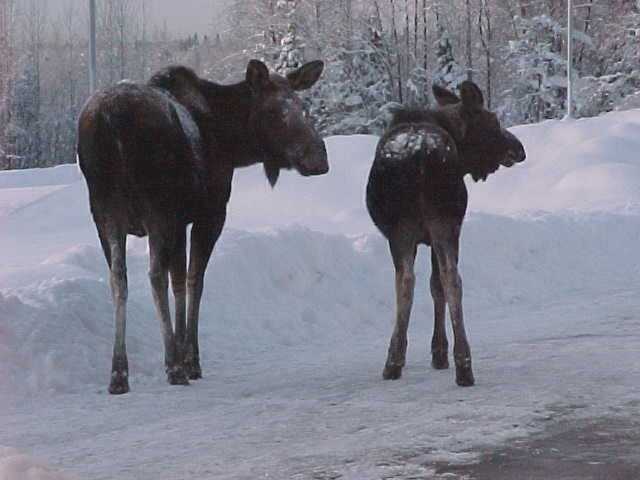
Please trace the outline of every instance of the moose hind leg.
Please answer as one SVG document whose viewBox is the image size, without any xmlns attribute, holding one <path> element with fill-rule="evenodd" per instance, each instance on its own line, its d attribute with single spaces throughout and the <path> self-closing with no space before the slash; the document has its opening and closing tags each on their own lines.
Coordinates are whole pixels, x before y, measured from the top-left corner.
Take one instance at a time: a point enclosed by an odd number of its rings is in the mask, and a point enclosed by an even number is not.
<svg viewBox="0 0 640 480">
<path fill-rule="evenodd" d="M 165 351 L 165 365 L 168 382 L 173 385 L 185 385 L 189 383 L 185 374 L 182 363 L 182 356 L 172 328 L 168 296 L 168 275 L 173 243 L 169 241 L 171 237 L 156 231 L 149 233 L 150 267 L 149 275 L 155 306 L 160 321 Z"/>
<path fill-rule="evenodd" d="M 432 365 L 434 369 L 446 369 L 449 367 L 448 356 L 448 344 L 445 325 L 446 309 L 446 299 L 441 279 L 437 258 L 434 250 L 432 249 L 431 254 L 432 272 L 430 280 L 430 290 L 434 305 L 434 329 L 431 343 Z"/>
<path fill-rule="evenodd" d="M 383 373 L 383 378 L 394 380 L 400 378 L 405 364 L 407 347 L 407 332 L 413 300 L 415 282 L 414 265 L 416 253 L 416 243 L 408 239 L 408 235 L 400 234 L 390 240 L 390 247 L 396 273 L 395 285 L 396 291 L 396 322 L 389 346 L 388 355 Z"/>
<path fill-rule="evenodd" d="M 448 240 L 435 242 L 433 247 L 436 253 L 443 285 L 452 323 L 454 335 L 454 357 L 456 369 L 456 383 L 460 386 L 472 386 L 475 382 L 472 370 L 470 349 L 464 326 L 462 304 L 462 281 L 457 268 L 458 260 L 458 236 L 453 239 L 449 238 Z"/>
<path fill-rule="evenodd" d="M 126 308 L 128 293 L 126 265 L 126 233 L 115 225 L 109 225 L 96 222 L 100 240 L 110 271 L 110 286 L 113 300 L 115 323 L 115 336 L 109 392 L 111 394 L 123 394 L 129 392 L 128 373 L 128 362 L 126 350 L 126 321 L 127 315 Z"/>
<path fill-rule="evenodd" d="M 176 238 L 173 253 L 170 260 L 170 270 L 171 285 L 174 297 L 175 307 L 175 327 L 174 332 L 177 349 L 184 353 L 186 340 L 186 239 L 186 228 L 182 226 L 178 226 L 176 233 Z"/>
</svg>

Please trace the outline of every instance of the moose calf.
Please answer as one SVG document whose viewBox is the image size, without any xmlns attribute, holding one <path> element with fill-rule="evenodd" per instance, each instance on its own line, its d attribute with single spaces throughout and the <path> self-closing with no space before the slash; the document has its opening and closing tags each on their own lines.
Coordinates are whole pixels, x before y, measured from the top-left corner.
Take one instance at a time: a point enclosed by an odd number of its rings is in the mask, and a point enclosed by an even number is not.
<svg viewBox="0 0 640 480">
<path fill-rule="evenodd" d="M 383 374 L 383 379 L 399 379 L 405 362 L 407 343 L 407 332 L 415 285 L 414 266 L 417 245 L 424 244 L 431 246 L 432 274 L 430 284 L 434 305 L 434 331 L 432 339 L 432 366 L 437 369 L 448 369 L 448 345 L 445 327 L 445 307 L 448 303 L 454 334 L 454 355 L 457 385 L 470 386 L 474 384 L 470 350 L 464 327 L 462 305 L 462 283 L 458 272 L 459 238 L 468 200 L 467 190 L 463 178 L 470 173 L 475 181 L 484 180 L 502 165 L 508 167 L 525 160 L 525 150 L 516 137 L 501 127 L 495 114 L 485 109 L 482 92 L 473 82 L 467 81 L 460 85 L 460 97 L 448 90 L 434 85 L 433 92 L 439 106 L 431 110 L 402 110 L 395 113 L 391 125 L 379 142 L 367 185 L 367 207 L 374 223 L 388 240 L 396 274 L 396 321 Z"/>
</svg>

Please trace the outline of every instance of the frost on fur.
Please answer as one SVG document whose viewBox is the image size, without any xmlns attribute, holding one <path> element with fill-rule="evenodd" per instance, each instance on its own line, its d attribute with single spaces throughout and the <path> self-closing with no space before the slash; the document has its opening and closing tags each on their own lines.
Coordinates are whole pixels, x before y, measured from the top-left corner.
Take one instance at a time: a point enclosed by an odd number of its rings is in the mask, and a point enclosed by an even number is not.
<svg viewBox="0 0 640 480">
<path fill-rule="evenodd" d="M 409 157 L 423 151 L 427 154 L 442 147 L 442 141 L 440 137 L 432 133 L 412 129 L 408 131 L 403 131 L 394 136 L 390 137 L 386 144 L 383 146 L 382 151 L 385 158 L 392 159 L 401 159 Z"/>
</svg>

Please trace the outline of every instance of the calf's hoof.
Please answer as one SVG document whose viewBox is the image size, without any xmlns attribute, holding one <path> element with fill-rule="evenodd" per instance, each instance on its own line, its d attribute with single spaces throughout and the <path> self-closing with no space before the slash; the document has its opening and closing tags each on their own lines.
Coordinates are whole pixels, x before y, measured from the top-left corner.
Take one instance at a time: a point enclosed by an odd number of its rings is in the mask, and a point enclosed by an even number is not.
<svg viewBox="0 0 640 480">
<path fill-rule="evenodd" d="M 449 369 L 449 364 L 447 351 L 433 351 L 432 354 L 432 367 L 437 370 Z"/>
<path fill-rule="evenodd" d="M 394 365 L 386 365 L 383 371 L 383 380 L 396 380 L 401 378 L 402 374 L 402 366 Z"/>
<path fill-rule="evenodd" d="M 187 375 L 190 380 L 197 380 L 202 378 L 202 370 L 198 361 L 191 363 L 185 363 L 185 370 Z"/>
<path fill-rule="evenodd" d="M 167 369 L 167 377 L 169 385 L 188 385 L 189 383 L 185 370 L 181 367 L 174 367 Z"/>
<path fill-rule="evenodd" d="M 113 395 L 118 395 L 128 393 L 130 390 L 128 382 L 128 372 L 118 372 L 114 371 L 111 375 L 111 379 L 108 391 Z"/>
<path fill-rule="evenodd" d="M 471 363 L 471 358 L 456 359 L 456 381 L 457 385 L 465 387 L 469 386 L 473 386 L 475 382 L 474 377 L 472 370 Z"/>
</svg>

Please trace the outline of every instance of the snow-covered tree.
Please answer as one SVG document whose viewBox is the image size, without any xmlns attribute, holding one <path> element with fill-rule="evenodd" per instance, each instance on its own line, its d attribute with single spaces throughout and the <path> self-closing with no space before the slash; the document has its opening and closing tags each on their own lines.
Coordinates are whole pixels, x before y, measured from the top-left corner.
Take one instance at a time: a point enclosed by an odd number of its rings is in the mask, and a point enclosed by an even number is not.
<svg viewBox="0 0 640 480">
<path fill-rule="evenodd" d="M 11 32 L 13 3 L 12 0 L 0 0 L 0 107 L 0 170 L 8 165 L 7 158 L 9 154 L 9 149 L 7 143 L 7 127 L 10 116 L 9 105 L 9 96 L 11 89 L 11 82 L 13 75 L 13 51 L 11 39 Z"/>
<path fill-rule="evenodd" d="M 27 165 L 40 166 L 41 138 L 40 111 L 40 89 L 35 62 L 32 58 L 28 58 L 25 66 L 20 76 L 16 79 L 13 94 L 13 107 L 14 111 L 12 120 L 9 126 L 9 140 L 15 147 L 15 152 Z"/>
<path fill-rule="evenodd" d="M 453 46 L 449 35 L 440 21 L 437 21 L 438 37 L 435 45 L 436 49 L 437 68 L 432 77 L 433 83 L 451 89 L 456 89 L 467 77 L 465 70 L 459 64 L 456 60 L 453 53 Z"/>
<path fill-rule="evenodd" d="M 368 31 L 360 37 L 353 36 L 351 50 L 339 45 L 326 51 L 326 67 L 322 79 L 312 91 L 311 112 L 318 122 L 318 126 L 324 134 L 377 133 L 381 131 L 386 118 L 385 106 L 392 100 L 392 80 L 389 72 L 391 67 L 385 62 L 384 52 L 388 46 L 384 44 L 389 41 L 384 32 L 379 31 L 373 23 L 369 23 Z"/>
<path fill-rule="evenodd" d="M 111 85 L 122 79 L 133 78 L 137 65 L 133 58 L 134 48 L 137 38 L 139 25 L 137 21 L 139 3 L 134 0 L 104 0 L 97 2 L 98 12 L 98 60 L 100 73 L 99 77 L 101 86 Z"/>
<path fill-rule="evenodd" d="M 279 56 L 274 69 L 279 73 L 286 74 L 304 65 L 303 50 L 304 45 L 299 41 L 296 29 L 298 29 L 294 23 L 290 23 L 288 27 L 288 31 L 281 40 L 281 48 Z"/>
<path fill-rule="evenodd" d="M 410 105 L 425 106 L 429 104 L 430 100 L 429 91 L 430 93 L 431 80 L 429 72 L 420 65 L 416 65 L 409 73 L 406 85 L 406 103 Z"/>
<path fill-rule="evenodd" d="M 578 95 L 576 108 L 578 116 L 593 116 L 601 113 L 619 109 L 640 108 L 640 1 L 636 1 L 634 8 L 624 15 L 619 23 L 611 27 L 609 35 L 604 43 L 604 47 L 609 54 L 603 59 L 601 75 L 587 75 L 577 80 Z"/>
<path fill-rule="evenodd" d="M 248 57 L 260 59 L 271 68 L 285 73 L 295 68 L 303 63 L 304 53 L 304 44 L 301 25 L 302 19 L 300 0 L 255 0 L 251 2 L 239 0 L 235 3 L 233 15 L 238 25 L 237 35 L 247 37 L 253 45 L 244 51 Z"/>
<path fill-rule="evenodd" d="M 543 119 L 559 118 L 565 113 L 566 91 L 566 60 L 562 55 L 562 28 L 557 21 L 546 15 L 541 15 L 530 18 L 519 17 L 516 21 L 521 34 L 519 38 L 510 42 L 507 54 L 507 61 L 512 73 L 511 85 L 502 112 L 508 123 L 528 123 L 537 122 Z"/>
</svg>

